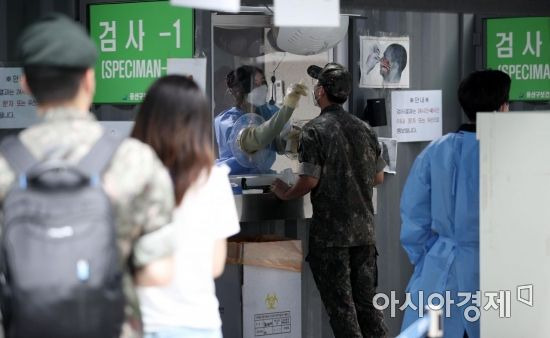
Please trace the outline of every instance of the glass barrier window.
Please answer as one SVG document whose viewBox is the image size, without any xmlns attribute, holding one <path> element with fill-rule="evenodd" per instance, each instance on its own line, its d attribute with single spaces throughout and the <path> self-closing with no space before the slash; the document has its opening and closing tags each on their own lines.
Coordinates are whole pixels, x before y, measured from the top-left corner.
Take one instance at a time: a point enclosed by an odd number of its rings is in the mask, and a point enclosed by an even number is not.
<svg viewBox="0 0 550 338">
<path fill-rule="evenodd" d="M 333 50 L 325 43 L 318 40 L 308 43 L 301 34 L 307 33 L 298 28 L 289 31 L 273 27 L 271 23 L 273 17 L 262 15 L 221 15 L 213 14 L 212 95 L 214 143 L 218 163 L 224 163 L 232 169 L 230 175 L 243 176 L 266 177 L 266 182 L 274 176 L 281 177 L 284 172 L 296 172 L 298 164 L 297 157 L 297 142 L 299 131 L 306 122 L 319 114 L 320 110 L 314 104 L 312 90 L 316 80 L 307 75 L 307 67 L 313 64 L 323 66 L 332 60 Z M 288 116 L 288 110 L 283 109 L 285 92 L 293 85 L 300 82 L 308 87 L 307 96 L 302 96 L 296 108 L 284 124 L 267 138 L 261 133 L 267 128 L 260 128 L 275 115 Z M 257 140 L 268 141 L 260 150 L 249 144 L 250 134 Z M 246 147 L 252 147 L 253 151 L 246 151 Z"/>
</svg>

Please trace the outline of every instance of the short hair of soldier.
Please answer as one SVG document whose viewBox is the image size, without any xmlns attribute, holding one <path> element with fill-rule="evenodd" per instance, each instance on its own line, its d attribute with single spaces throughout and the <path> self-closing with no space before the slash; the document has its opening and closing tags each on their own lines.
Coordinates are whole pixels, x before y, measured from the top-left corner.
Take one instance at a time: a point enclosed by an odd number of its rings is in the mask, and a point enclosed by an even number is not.
<svg viewBox="0 0 550 338">
<path fill-rule="evenodd" d="M 28 65 L 24 67 L 24 72 L 27 84 L 31 92 L 38 104 L 59 103 L 69 101 L 75 98 L 78 92 L 80 83 L 84 76 L 87 68 L 60 67 L 56 66 Z"/>
<path fill-rule="evenodd" d="M 458 91 L 458 95 L 459 101 L 465 113 L 471 122 L 476 122 L 476 112 L 488 112 L 497 111 L 501 106 L 509 101 L 509 92 L 511 84 L 511 78 L 505 73 L 498 70 L 483 70 L 472 73 L 461 82 Z"/>
<path fill-rule="evenodd" d="M 151 146 L 171 175 L 174 185 L 175 200 L 179 205 L 188 188 L 198 179 L 203 172 L 209 172 L 213 164 L 214 159 L 211 142 L 211 117 L 206 98 L 196 83 L 190 78 L 179 75 L 169 75 L 160 78 L 150 87 L 138 112 L 131 136 Z"/>
<path fill-rule="evenodd" d="M 333 86 L 329 83 L 324 83 L 320 82 L 320 84 L 323 88 L 329 101 L 332 103 L 338 104 L 342 104 L 346 102 L 348 98 L 347 96 L 341 97 L 343 96 L 336 96 L 332 94 L 333 90 Z M 351 81 L 350 78 L 349 81 Z"/>
<path fill-rule="evenodd" d="M 399 44 L 391 44 L 386 48 L 386 52 L 387 52 L 390 59 L 398 63 L 399 64 L 399 68 L 398 70 L 400 74 L 403 71 L 407 64 L 407 52 L 405 48 L 401 45 Z"/>
</svg>

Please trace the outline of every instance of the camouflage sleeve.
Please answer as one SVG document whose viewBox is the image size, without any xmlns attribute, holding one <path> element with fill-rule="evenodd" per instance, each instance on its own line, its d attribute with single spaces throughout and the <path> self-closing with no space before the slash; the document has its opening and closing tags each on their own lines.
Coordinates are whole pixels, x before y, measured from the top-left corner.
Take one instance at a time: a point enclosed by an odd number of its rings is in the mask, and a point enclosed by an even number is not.
<svg viewBox="0 0 550 338">
<path fill-rule="evenodd" d="M 300 165 L 298 169 L 298 175 L 311 176 L 316 178 L 320 178 L 323 163 L 322 150 L 320 147 L 321 143 L 319 142 L 318 135 L 315 129 L 305 126 L 300 135 L 300 139 L 298 151 Z"/>
<path fill-rule="evenodd" d="M 174 207 L 174 191 L 170 177 L 165 167 L 151 150 L 148 157 L 152 164 L 148 180 L 142 192 L 134 201 L 134 208 L 137 220 L 141 220 L 143 231 L 139 241 L 135 244 L 133 254 L 135 266 L 139 267 L 161 257 L 169 255 L 173 252 L 173 237 L 170 224 Z"/>
<path fill-rule="evenodd" d="M 134 253 L 133 257 L 135 266 L 143 266 L 163 256 L 171 254 L 175 247 L 174 236 L 175 227 L 171 224 L 168 224 L 154 231 L 144 234 L 139 238 L 134 246 Z"/>
<path fill-rule="evenodd" d="M 111 167 L 105 176 L 106 186 L 107 191 L 118 204 L 119 232 L 124 240 L 123 252 L 133 255 L 133 264 L 137 267 L 143 266 L 152 261 L 173 253 L 173 244 L 171 231 L 164 229 L 170 225 L 174 204 L 174 194 L 171 180 L 167 171 L 154 152 L 150 147 L 134 139 L 130 139 L 123 142 L 115 155 Z"/>
</svg>

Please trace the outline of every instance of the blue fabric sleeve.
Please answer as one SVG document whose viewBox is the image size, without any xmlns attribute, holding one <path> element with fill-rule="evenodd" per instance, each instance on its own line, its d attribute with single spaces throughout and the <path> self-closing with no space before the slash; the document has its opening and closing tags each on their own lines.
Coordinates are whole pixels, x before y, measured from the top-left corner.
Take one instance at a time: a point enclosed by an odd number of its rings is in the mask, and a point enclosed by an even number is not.
<svg viewBox="0 0 550 338">
<path fill-rule="evenodd" d="M 401 199 L 400 207 L 402 222 L 400 237 L 401 243 L 404 249 L 407 253 L 412 264 L 416 265 L 421 259 L 429 248 L 433 243 L 435 236 L 431 229 L 432 218 L 431 209 L 432 204 L 431 197 L 431 186 L 430 147 L 428 147 L 416 159 L 410 172 L 403 191 Z"/>
</svg>

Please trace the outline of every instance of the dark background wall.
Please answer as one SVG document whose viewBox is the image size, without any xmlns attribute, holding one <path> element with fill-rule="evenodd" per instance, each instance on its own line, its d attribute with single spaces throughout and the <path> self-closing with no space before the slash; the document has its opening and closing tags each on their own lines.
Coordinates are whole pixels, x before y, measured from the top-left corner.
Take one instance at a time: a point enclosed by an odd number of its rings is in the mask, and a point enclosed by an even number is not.
<svg viewBox="0 0 550 338">
<path fill-rule="evenodd" d="M 27 24 L 35 20 L 45 13 L 52 11 L 64 13 L 75 18 L 76 10 L 76 4 L 75 0 L 42 0 L 38 1 L 28 0 L 0 0 L 0 61 L 16 61 L 16 57 L 14 47 L 18 36 Z"/>
<path fill-rule="evenodd" d="M 15 48 L 16 42 L 19 35 L 27 25 L 40 17 L 45 13 L 52 11 L 64 13 L 71 17 L 75 17 L 76 11 L 76 2 L 73 0 L 42 0 L 38 1 L 28 0 L 0 0 L 0 66 L 18 66 Z M 0 124 L 0 139 L 7 135 L 19 132 L 19 129 L 3 129 Z"/>
</svg>

